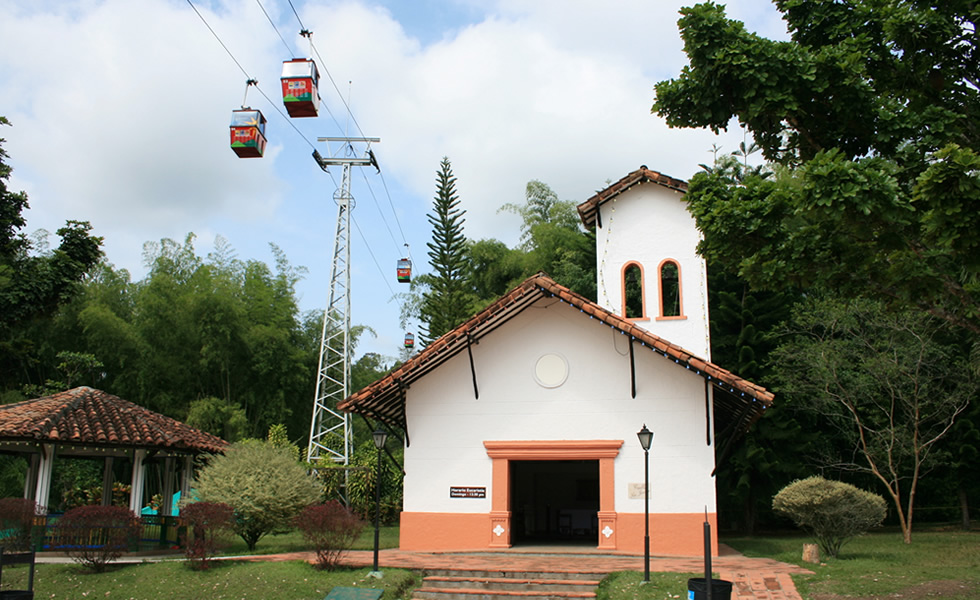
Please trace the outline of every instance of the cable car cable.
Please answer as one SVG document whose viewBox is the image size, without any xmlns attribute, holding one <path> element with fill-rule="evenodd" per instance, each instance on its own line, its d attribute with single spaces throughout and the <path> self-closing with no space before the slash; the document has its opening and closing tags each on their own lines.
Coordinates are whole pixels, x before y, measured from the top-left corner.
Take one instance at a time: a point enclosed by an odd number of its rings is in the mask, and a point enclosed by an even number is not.
<svg viewBox="0 0 980 600">
<path fill-rule="evenodd" d="M 292 0 L 288 0 L 288 3 L 300 26 L 301 30 L 305 30 L 306 28 L 301 20 L 295 7 L 292 2 Z"/>
<path fill-rule="evenodd" d="M 186 0 L 191 7 L 229 56 L 242 72 L 248 80 L 256 81 L 254 85 L 259 92 L 276 110 L 290 125 L 311 148 L 316 149 L 316 147 L 283 112 L 279 107 L 277 103 L 273 102 L 258 84 L 256 79 L 251 76 L 238 60 L 196 7 L 191 0 Z"/>
<path fill-rule="evenodd" d="M 286 48 L 289 55 L 295 57 L 296 55 L 286 41 L 276 26 L 274 22 L 262 4 L 261 0 L 255 0 L 271 25 Z"/>
<path fill-rule="evenodd" d="M 398 302 L 397 297 L 394 291 L 390 286 L 388 278 L 378 262 L 366 238 L 361 230 L 357 221 L 352 214 L 351 218 L 356 230 L 357 230 L 379 272 L 382 276 L 382 279 L 388 288 L 392 298 L 397 300 L 400 312 L 402 307 L 400 302 Z"/>
</svg>

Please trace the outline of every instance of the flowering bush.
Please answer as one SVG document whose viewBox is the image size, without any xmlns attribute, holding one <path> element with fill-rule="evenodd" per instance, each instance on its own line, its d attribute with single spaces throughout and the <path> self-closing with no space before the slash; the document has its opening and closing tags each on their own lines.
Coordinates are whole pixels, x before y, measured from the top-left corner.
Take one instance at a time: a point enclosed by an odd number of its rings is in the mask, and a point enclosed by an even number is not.
<svg viewBox="0 0 980 600">
<path fill-rule="evenodd" d="M 109 562 L 121 556 L 133 544 L 138 543 L 142 527 L 140 520 L 129 508 L 114 506 L 81 506 L 69 510 L 56 522 L 54 533 L 54 549 L 65 552 L 71 559 L 95 572 L 103 572 Z"/>
<path fill-rule="evenodd" d="M 21 498 L 8 497 L 0 500 L 0 543 L 6 551 L 26 551 L 30 549 L 33 541 L 32 534 L 34 519 L 39 512 L 37 503 L 32 500 Z"/>
<path fill-rule="evenodd" d="M 185 530 L 182 535 L 185 555 L 193 566 L 202 570 L 209 568 L 209 561 L 222 548 L 226 546 L 234 525 L 234 509 L 228 504 L 217 502 L 195 502 L 184 506 L 181 510 L 180 521 Z"/>
<path fill-rule="evenodd" d="M 294 523 L 306 540 L 313 548 L 316 553 L 316 568 L 333 570 L 345 553 L 350 550 L 364 526 L 363 522 L 336 500 L 308 506 L 295 518 Z"/>
</svg>

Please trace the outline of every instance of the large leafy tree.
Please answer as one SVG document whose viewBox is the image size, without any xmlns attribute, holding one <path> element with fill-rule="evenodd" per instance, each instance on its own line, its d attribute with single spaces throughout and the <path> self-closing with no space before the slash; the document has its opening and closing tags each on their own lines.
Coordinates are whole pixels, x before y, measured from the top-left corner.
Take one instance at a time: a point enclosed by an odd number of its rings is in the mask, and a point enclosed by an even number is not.
<svg viewBox="0 0 980 600">
<path fill-rule="evenodd" d="M 912 0 L 776 0 L 793 40 L 775 42 L 748 32 L 742 23 L 727 18 L 723 7 L 710 2 L 683 9 L 679 24 L 690 64 L 674 79 L 657 83 L 654 110 L 672 126 L 725 129 L 734 117 L 750 131 L 766 158 L 777 165 L 775 177 L 748 176 L 736 183 L 715 172 L 693 176 L 687 196 L 691 211 L 706 236 L 700 250 L 710 259 L 738 267 L 738 272 L 757 288 L 821 285 L 848 295 L 865 295 L 928 312 L 975 334 L 980 333 L 980 146 L 980 58 L 977 3 L 965 0 L 937 3 Z"/>
<path fill-rule="evenodd" d="M 811 299 L 797 308 L 783 342 L 773 354 L 779 391 L 790 397 L 807 399 L 807 405 L 828 428 L 833 438 L 839 441 L 839 454 L 828 457 L 828 465 L 867 474 L 885 487 L 892 502 L 906 543 L 910 543 L 916 495 L 921 478 L 936 466 L 949 460 L 942 444 L 980 387 L 957 338 L 950 333 L 948 325 L 924 313 L 886 311 L 879 302 L 865 300 Z"/>
<path fill-rule="evenodd" d="M 433 270 L 421 281 L 426 285 L 420 308 L 420 317 L 425 324 L 422 338 L 426 344 L 454 328 L 471 315 L 472 301 L 467 291 L 465 277 L 467 272 L 466 249 L 466 239 L 463 229 L 465 211 L 460 208 L 460 201 L 456 191 L 456 181 L 449 158 L 443 157 L 437 175 L 437 187 L 433 210 L 427 217 L 432 227 L 432 239 L 427 245 L 430 266 Z"/>
<path fill-rule="evenodd" d="M 45 379 L 38 371 L 39 353 L 38 343 L 30 336 L 30 330 L 40 321 L 50 320 L 59 307 L 70 301 L 79 290 L 79 284 L 98 262 L 102 254 L 101 248 L 102 238 L 89 234 L 92 228 L 88 222 L 70 220 L 56 232 L 61 240 L 57 249 L 46 253 L 21 231 L 27 224 L 22 212 L 29 206 L 26 193 L 9 191 L 6 184 L 12 169 L 4 160 L 8 156 L 1 146 L 4 140 L 0 137 L 0 392 L 13 392 L 12 398 L 17 399 L 16 390 L 27 383 L 42 384 Z M 0 116 L 0 126 L 10 124 L 5 117 Z"/>
</svg>

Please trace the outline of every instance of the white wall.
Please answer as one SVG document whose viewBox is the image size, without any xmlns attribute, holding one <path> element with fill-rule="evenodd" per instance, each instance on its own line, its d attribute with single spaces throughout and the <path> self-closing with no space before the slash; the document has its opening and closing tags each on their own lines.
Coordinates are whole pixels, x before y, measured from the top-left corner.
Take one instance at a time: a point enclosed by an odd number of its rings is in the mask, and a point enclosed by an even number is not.
<svg viewBox="0 0 980 600">
<path fill-rule="evenodd" d="M 710 348 L 707 307 L 707 280 L 704 262 L 695 252 L 701 237 L 693 217 L 688 213 L 682 193 L 654 183 L 638 184 L 600 206 L 600 220 L 603 226 L 596 228 L 598 303 L 616 314 L 622 314 L 622 266 L 634 260 L 642 265 L 645 279 L 646 311 L 651 320 L 635 322 L 639 326 L 710 361 Z M 659 280 L 658 265 L 666 258 L 676 259 L 680 266 L 684 320 L 655 320 L 659 310 Z"/>
<path fill-rule="evenodd" d="M 411 386 L 407 393 L 408 431 L 412 445 L 405 450 L 405 512 L 430 512 L 487 513 L 491 511 L 492 464 L 482 443 L 486 440 L 621 440 L 625 441 L 616 462 L 615 501 L 618 512 L 643 512 L 643 500 L 628 498 L 628 483 L 643 483 L 643 452 L 635 435 L 645 423 L 656 435 L 651 453 L 651 512 L 714 512 L 713 449 L 706 444 L 704 379 L 636 342 L 637 399 L 631 398 L 628 337 L 555 298 L 543 299 L 485 337 L 473 348 L 480 398 L 475 400 L 468 357 L 465 351 Z M 567 358 L 570 374 L 563 385 L 551 389 L 540 386 L 534 379 L 534 367 L 540 356 L 554 352 Z M 448 496 L 450 486 L 487 487 L 486 499 L 453 499 Z"/>
</svg>

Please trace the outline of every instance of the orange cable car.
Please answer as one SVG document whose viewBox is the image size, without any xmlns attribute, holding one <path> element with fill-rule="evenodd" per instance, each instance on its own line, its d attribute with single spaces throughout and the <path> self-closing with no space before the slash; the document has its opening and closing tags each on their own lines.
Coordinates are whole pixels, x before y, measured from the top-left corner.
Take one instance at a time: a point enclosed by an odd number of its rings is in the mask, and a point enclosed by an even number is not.
<svg viewBox="0 0 980 600">
<path fill-rule="evenodd" d="M 230 146 L 239 158 L 262 157 L 266 146 L 265 128 L 266 120 L 259 110 L 243 107 L 242 109 L 232 111 L 232 116 L 230 128 Z"/>
<path fill-rule="evenodd" d="M 404 343 L 404 348 L 409 349 L 413 348 L 415 343 L 415 337 L 413 333 L 409 332 L 405 334 Z"/>
<path fill-rule="evenodd" d="M 284 61 L 281 79 L 283 101 L 290 118 L 317 117 L 319 104 L 318 87 L 319 75 L 315 62 L 311 59 L 298 58 Z"/>
<path fill-rule="evenodd" d="M 401 283 L 411 283 L 411 274 L 412 264 L 410 258 L 403 258 L 398 260 L 397 265 L 397 280 Z"/>
</svg>

